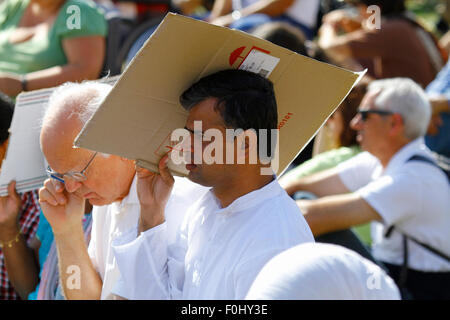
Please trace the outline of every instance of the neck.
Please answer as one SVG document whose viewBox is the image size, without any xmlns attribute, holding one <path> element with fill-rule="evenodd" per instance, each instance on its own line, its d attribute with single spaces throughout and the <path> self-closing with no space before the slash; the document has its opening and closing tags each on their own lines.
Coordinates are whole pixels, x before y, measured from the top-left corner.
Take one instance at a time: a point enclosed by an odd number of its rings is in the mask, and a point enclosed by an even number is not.
<svg viewBox="0 0 450 320">
<path fill-rule="evenodd" d="M 376 156 L 379 160 L 383 167 L 384 168 L 386 168 L 393 156 L 401 149 L 410 142 L 413 140 L 402 139 L 400 140 L 391 142 L 389 145 L 387 145 L 385 149 L 377 155 Z"/>
<path fill-rule="evenodd" d="M 235 176 L 236 178 L 227 179 L 225 183 L 219 186 L 214 186 L 212 191 L 221 204 L 222 208 L 229 206 L 232 202 L 241 197 L 251 192 L 259 189 L 263 187 L 273 181 L 273 176 L 269 175 L 260 175 L 260 166 L 254 166 L 253 168 L 247 167 L 241 169 L 240 173 Z"/>
</svg>

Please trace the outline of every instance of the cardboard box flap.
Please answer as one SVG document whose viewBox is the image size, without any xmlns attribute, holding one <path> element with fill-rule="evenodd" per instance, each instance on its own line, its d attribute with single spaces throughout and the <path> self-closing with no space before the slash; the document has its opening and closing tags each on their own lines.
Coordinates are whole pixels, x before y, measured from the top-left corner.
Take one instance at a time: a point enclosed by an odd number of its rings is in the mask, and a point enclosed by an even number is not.
<svg viewBox="0 0 450 320">
<path fill-rule="evenodd" d="M 75 141 L 76 146 L 111 154 L 115 154 L 134 160 L 141 160 L 141 165 L 157 172 L 158 162 L 162 155 L 169 151 L 171 144 L 169 138 L 174 129 L 183 128 L 188 114 L 179 104 L 179 97 L 184 90 L 202 77 L 224 69 L 237 68 L 253 71 L 269 78 L 274 84 L 278 107 L 279 130 L 279 165 L 271 166 L 278 175 L 288 166 L 318 130 L 346 96 L 357 81 L 359 74 L 305 57 L 266 41 L 236 30 L 220 27 L 179 15 L 169 13 L 154 33 L 147 41 L 127 68 L 110 93 L 93 116 L 87 123 Z M 188 172 L 183 165 L 176 166 L 169 161 L 169 167 L 175 175 L 184 175 Z"/>
</svg>

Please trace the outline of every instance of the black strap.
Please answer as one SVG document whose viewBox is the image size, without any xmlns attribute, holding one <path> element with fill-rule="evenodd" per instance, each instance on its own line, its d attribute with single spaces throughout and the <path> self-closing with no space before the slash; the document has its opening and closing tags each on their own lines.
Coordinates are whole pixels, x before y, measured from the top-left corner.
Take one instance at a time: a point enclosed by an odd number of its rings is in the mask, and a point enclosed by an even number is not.
<svg viewBox="0 0 450 320">
<path fill-rule="evenodd" d="M 450 181 L 450 173 L 449 171 L 445 169 L 433 160 L 427 157 L 420 155 L 413 155 L 413 156 L 409 158 L 406 162 L 413 161 L 419 161 L 428 163 L 442 170 L 447 177 L 448 181 Z"/>
<path fill-rule="evenodd" d="M 401 232 L 397 229 L 397 231 L 401 233 L 404 237 L 412 241 L 433 253 L 439 256 L 444 259 L 448 262 L 450 262 L 450 258 L 449 256 L 434 248 L 412 237 Z M 386 234 L 385 232 L 385 237 L 388 238 L 391 234 L 393 230 L 396 227 L 393 225 L 388 228 Z"/>
<path fill-rule="evenodd" d="M 407 237 L 404 235 L 402 235 L 403 253 L 403 263 L 402 268 L 400 272 L 398 283 L 399 287 L 401 288 L 406 287 L 407 276 L 408 270 L 408 246 Z"/>
</svg>

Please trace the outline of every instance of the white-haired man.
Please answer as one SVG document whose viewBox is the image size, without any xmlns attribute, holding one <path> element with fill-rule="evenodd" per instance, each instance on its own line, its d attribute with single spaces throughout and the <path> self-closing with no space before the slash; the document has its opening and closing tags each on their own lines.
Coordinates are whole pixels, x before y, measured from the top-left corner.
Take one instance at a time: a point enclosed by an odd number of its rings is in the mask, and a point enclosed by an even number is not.
<svg viewBox="0 0 450 320">
<path fill-rule="evenodd" d="M 315 236 L 335 238 L 329 241 L 341 244 L 350 243 L 348 239 L 341 239 L 348 235 L 350 227 L 372 221 L 373 257 L 386 265 L 392 276 L 402 288 L 406 288 L 415 298 L 449 298 L 448 286 L 450 282 L 450 263 L 445 256 L 450 256 L 450 194 L 449 183 L 443 170 L 427 160 L 433 159 L 429 150 L 424 146 L 423 138 L 429 122 L 431 110 L 425 94 L 421 88 L 411 80 L 404 78 L 373 81 L 351 125 L 357 132 L 357 139 L 363 149 L 367 151 L 341 164 L 334 168 L 288 184 L 281 183 L 286 190 L 291 195 L 300 190 L 314 193 L 319 199 L 297 201 Z M 433 252 L 414 241 L 413 238 L 440 252 Z"/>
<path fill-rule="evenodd" d="M 58 252 L 60 280 L 66 299 L 114 299 L 118 297 L 111 293 L 119 275 L 117 265 L 111 250 L 111 241 L 136 224 L 139 217 L 140 207 L 137 195 L 135 165 L 133 161 L 114 155 L 107 155 L 80 148 L 73 148 L 73 141 L 85 123 L 95 111 L 99 104 L 111 90 L 110 85 L 90 82 L 80 84 L 70 83 L 57 88 L 50 98 L 49 104 L 43 119 L 40 141 L 43 152 L 49 164 L 48 173 L 51 178 L 46 181 L 39 194 L 41 207 L 53 230 Z M 181 179 L 175 185 L 175 191 L 167 203 L 166 217 L 171 226 L 176 230 L 177 214 L 184 212 L 185 207 L 206 189 Z M 93 205 L 93 222 L 90 245 L 87 250 L 84 240 L 82 226 L 85 198 Z"/>
</svg>

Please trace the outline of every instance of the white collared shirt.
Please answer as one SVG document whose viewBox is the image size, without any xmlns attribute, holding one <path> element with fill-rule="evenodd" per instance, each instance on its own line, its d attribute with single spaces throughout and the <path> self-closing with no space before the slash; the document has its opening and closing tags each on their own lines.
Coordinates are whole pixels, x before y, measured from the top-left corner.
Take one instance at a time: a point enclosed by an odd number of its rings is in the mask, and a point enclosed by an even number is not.
<svg viewBox="0 0 450 320">
<path fill-rule="evenodd" d="M 243 299 L 256 276 L 268 260 L 277 254 L 300 243 L 314 242 L 314 238 L 303 216 L 295 203 L 275 180 L 262 188 L 249 193 L 237 199 L 226 208 L 222 208 L 211 191 L 207 193 L 195 204 L 189 210 L 177 236 L 176 243 L 167 245 L 167 222 L 149 230 L 136 237 L 136 228 L 113 243 L 113 247 L 122 278 L 114 289 L 115 294 L 131 299 Z"/>
<path fill-rule="evenodd" d="M 450 189 L 448 180 L 443 171 L 436 167 L 427 163 L 419 161 L 406 161 L 414 155 L 421 155 L 432 159 L 432 155 L 424 143 L 423 138 L 418 138 L 405 146 L 394 155 L 384 170 L 378 160 L 367 151 L 339 165 L 340 178 L 348 189 L 357 193 L 376 210 L 383 220 L 383 224 L 379 223 L 372 223 L 373 254 L 378 259 L 392 264 L 403 265 L 403 250 L 401 236 L 398 232 L 394 231 L 388 239 L 383 236 L 387 227 L 394 224 L 401 231 L 445 253 L 450 256 Z M 409 240 L 409 268 L 421 271 L 450 271 L 450 263 Z"/>
<path fill-rule="evenodd" d="M 92 214 L 93 222 L 90 241 L 88 251 L 93 264 L 100 276 L 103 282 L 101 295 L 101 299 L 114 299 L 118 298 L 111 292 L 120 274 L 116 261 L 111 248 L 111 243 L 117 238 L 123 236 L 124 232 L 136 227 L 139 218 L 140 210 L 140 206 L 137 193 L 137 178 L 135 175 L 129 193 L 124 199 L 105 206 L 94 206 Z M 183 221 L 184 215 L 184 211 L 179 208 L 185 209 L 209 190 L 197 184 L 191 182 L 186 178 L 175 177 L 175 182 L 173 191 L 167 203 L 165 215 L 170 227 L 168 234 L 169 241 L 174 242 L 177 227 Z"/>
</svg>

